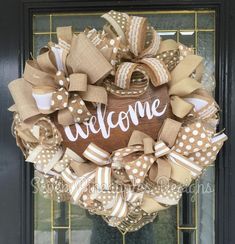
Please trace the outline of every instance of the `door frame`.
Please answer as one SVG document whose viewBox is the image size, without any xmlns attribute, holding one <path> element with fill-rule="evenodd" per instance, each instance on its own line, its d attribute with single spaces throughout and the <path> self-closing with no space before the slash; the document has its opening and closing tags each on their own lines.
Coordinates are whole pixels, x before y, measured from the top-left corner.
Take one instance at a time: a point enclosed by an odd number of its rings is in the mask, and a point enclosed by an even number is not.
<svg viewBox="0 0 235 244">
<path fill-rule="evenodd" d="M 229 138 L 219 155 L 216 164 L 216 197 L 215 234 L 216 244 L 229 244 L 235 243 L 235 232 L 233 232 L 235 216 L 235 190 L 233 194 L 232 186 L 235 185 L 235 177 L 231 177 L 235 172 L 235 167 L 232 163 L 235 158 L 235 151 L 231 151 L 235 143 L 235 127 L 231 126 L 235 123 L 235 113 L 232 109 L 235 105 L 235 99 L 232 99 L 232 94 L 235 94 L 235 87 L 232 81 L 235 74 L 235 67 L 230 66 L 235 59 L 235 52 L 232 48 L 232 44 L 235 40 L 235 32 L 230 31 L 235 24 L 235 20 L 233 14 L 235 11 L 235 2 L 231 0 L 212 0 L 208 1 L 204 0 L 190 1 L 191 0 L 178 1 L 162 0 L 157 1 L 149 0 L 141 1 L 137 0 L 101 1 L 92 1 L 88 0 L 70 1 L 61 0 L 53 1 L 40 1 L 14 0 L 19 9 L 17 15 L 20 19 L 19 24 L 13 21 L 9 21 L 9 28 L 13 28 L 19 34 L 15 36 L 15 41 L 19 48 L 19 52 L 15 57 L 19 60 L 14 64 L 19 73 L 15 75 L 21 76 L 24 66 L 24 61 L 29 57 L 32 50 L 32 19 L 34 14 L 38 14 L 54 12 L 80 12 L 103 11 L 112 9 L 121 10 L 169 10 L 198 10 L 208 8 L 216 11 L 216 85 L 216 99 L 222 110 L 221 114 L 220 129 L 225 128 Z M 34 237 L 34 218 L 33 213 L 34 207 L 31 183 L 33 175 L 33 168 L 30 164 L 26 163 L 20 153 L 17 153 L 16 159 L 18 164 L 18 172 L 10 172 L 15 178 L 8 178 L 9 173 L 8 170 L 1 172 L 5 177 L 4 184 L 8 185 L 19 186 L 19 194 L 15 195 L 15 200 L 18 205 L 19 214 L 11 218 L 11 222 L 7 223 L 3 226 L 0 225 L 3 236 L 0 237 L 1 243 L 9 243 L 32 244 Z M 7 205 L 1 205 L 1 218 L 7 219 L 10 213 Z M 7 235 L 12 235 L 13 221 L 15 221 L 16 231 L 15 237 L 15 242 L 5 242 L 8 240 Z M 10 20 L 12 8 L 9 5 L 4 14 L 5 21 Z M 6 188 L 0 190 L 0 195 L 5 195 L 10 190 Z M 6 46 L 9 40 L 5 39 L 0 41 L 2 46 Z M 0 148 L 5 143 L 1 137 Z M 9 146 L 15 150 L 11 139 Z M 5 154 L 0 160 L 7 160 Z M 7 81 L 3 81 L 3 85 L 7 87 Z M 7 198 L 6 201 L 14 201 L 14 199 Z M 9 119 L 12 115 L 5 115 Z"/>
</svg>

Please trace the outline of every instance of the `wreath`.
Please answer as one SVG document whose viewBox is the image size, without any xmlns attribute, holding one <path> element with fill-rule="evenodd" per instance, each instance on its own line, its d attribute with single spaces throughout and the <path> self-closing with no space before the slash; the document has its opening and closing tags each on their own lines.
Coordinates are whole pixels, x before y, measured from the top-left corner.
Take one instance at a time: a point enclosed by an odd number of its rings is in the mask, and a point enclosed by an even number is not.
<svg viewBox="0 0 235 244">
<path fill-rule="evenodd" d="M 94 214 L 101 215 L 110 226 L 114 226 L 125 232 L 137 230 L 146 224 L 153 221 L 159 212 L 179 203 L 183 190 L 194 180 L 200 177 L 205 169 L 214 162 L 218 153 L 227 137 L 223 132 L 215 133 L 219 119 L 218 114 L 219 108 L 212 96 L 205 90 L 200 82 L 204 73 L 202 57 L 195 55 L 193 49 L 172 40 L 162 41 L 158 33 L 144 17 L 133 16 L 112 10 L 102 16 L 107 22 L 101 31 L 88 27 L 82 33 L 76 34 L 72 32 L 72 27 L 57 27 L 58 44 L 51 43 L 41 49 L 39 55 L 31 60 L 26 61 L 23 77 L 10 83 L 9 88 L 15 104 L 9 110 L 15 113 L 12 128 L 17 144 L 23 152 L 27 161 L 34 164 L 36 176 L 40 179 L 37 184 L 44 196 L 78 205 Z"/>
</svg>

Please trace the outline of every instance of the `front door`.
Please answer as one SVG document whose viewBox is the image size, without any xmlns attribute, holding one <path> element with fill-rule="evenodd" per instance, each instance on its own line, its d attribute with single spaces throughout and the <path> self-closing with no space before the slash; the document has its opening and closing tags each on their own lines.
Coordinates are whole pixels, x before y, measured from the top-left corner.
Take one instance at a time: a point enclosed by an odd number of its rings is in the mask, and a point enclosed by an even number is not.
<svg viewBox="0 0 235 244">
<path fill-rule="evenodd" d="M 8 209 L 2 214 L 6 217 L 6 223 L 1 217 L 0 226 L 2 230 L 8 226 L 5 235 L 0 236 L 1 243 L 71 244 L 80 243 L 140 243 L 179 244 L 201 244 L 230 243 L 225 228 L 228 218 L 227 199 L 229 192 L 225 192 L 225 186 L 230 187 L 231 181 L 227 182 L 228 170 L 232 170 L 227 162 L 229 151 L 225 148 L 215 166 L 211 166 L 200 180 L 188 188 L 178 206 L 161 212 L 156 220 L 135 233 L 125 234 L 108 226 L 101 218 L 89 215 L 85 210 L 71 204 L 60 203 L 58 197 L 53 200 L 44 198 L 48 193 L 48 182 L 41 182 L 41 189 L 35 188 L 32 180 L 41 180 L 36 176 L 35 178 L 32 166 L 24 162 L 20 152 L 16 149 L 14 140 L 10 133 L 11 115 L 5 110 L 11 103 L 10 96 L 7 90 L 7 83 L 21 75 L 24 62 L 30 55 L 36 56 L 40 48 L 50 41 L 56 41 L 56 27 L 72 25 L 75 32 L 79 32 L 89 25 L 98 29 L 102 27 L 103 23 L 99 17 L 105 11 L 113 8 L 132 14 L 148 17 L 151 23 L 158 31 L 163 39 L 171 38 L 195 49 L 196 53 L 204 57 L 207 75 L 203 81 L 207 89 L 215 95 L 221 107 L 226 109 L 222 112 L 222 127 L 231 123 L 232 116 L 227 120 L 225 112 L 231 104 L 227 102 L 229 98 L 228 88 L 231 82 L 224 79 L 225 75 L 227 58 L 225 54 L 229 52 L 229 47 L 222 51 L 225 40 L 225 32 L 222 28 L 220 21 L 224 21 L 224 10 L 216 5 L 185 4 L 165 6 L 151 3 L 141 3 L 135 7 L 128 6 L 128 1 L 121 6 L 113 1 L 109 4 L 104 2 L 94 3 L 84 2 L 80 4 L 74 2 L 63 4 L 59 2 L 48 3 L 40 2 L 36 3 L 25 2 L 20 10 L 16 10 L 17 16 L 21 15 L 21 23 L 20 28 L 11 31 L 5 28 L 7 35 L 3 44 L 12 47 L 5 49 L 2 53 L 1 67 L 4 72 L 0 74 L 2 87 L 1 94 L 1 117 L 3 125 L 1 129 L 1 149 L 5 153 L 1 155 L 0 175 L 2 198 L 1 209 Z M 15 227 L 17 231 L 10 235 L 10 226 L 13 222 L 17 223 Z M 12 21 L 16 24 L 16 17 L 12 16 Z M 222 195 L 226 199 L 221 199 Z M 4 236 L 8 233 L 8 237 Z"/>
</svg>

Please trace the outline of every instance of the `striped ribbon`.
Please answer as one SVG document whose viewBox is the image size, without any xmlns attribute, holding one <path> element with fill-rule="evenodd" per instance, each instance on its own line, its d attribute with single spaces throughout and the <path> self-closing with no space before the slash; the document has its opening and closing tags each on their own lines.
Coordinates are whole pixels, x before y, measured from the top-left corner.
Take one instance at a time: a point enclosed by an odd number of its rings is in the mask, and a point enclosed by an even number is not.
<svg viewBox="0 0 235 244">
<path fill-rule="evenodd" d="M 163 141 L 160 141 L 156 142 L 154 146 L 155 152 L 154 154 L 156 155 L 154 156 L 158 158 L 163 156 L 169 153 L 171 150 L 170 148 L 166 146 L 166 145 Z"/>
<path fill-rule="evenodd" d="M 168 155 L 168 159 L 169 158 L 171 163 L 173 163 L 177 164 L 190 171 L 190 172 L 193 177 L 197 177 L 198 176 L 202 173 L 203 167 L 194 163 L 189 159 L 174 151 Z"/>
<path fill-rule="evenodd" d="M 124 200 L 121 194 L 119 194 L 116 196 L 116 200 L 114 205 L 111 211 L 111 212 L 110 216 L 114 216 L 120 218 L 122 218 L 126 216 L 127 214 L 127 209 L 128 209 L 126 201 Z"/>
<path fill-rule="evenodd" d="M 70 194 L 71 194 L 74 201 L 75 202 L 77 202 L 81 196 L 82 194 L 87 188 L 90 184 L 95 178 L 95 171 L 88 173 L 84 175 L 83 176 L 76 179 L 72 184 L 70 188 Z"/>
<path fill-rule="evenodd" d="M 190 171 L 193 177 L 196 177 L 201 174 L 201 173 L 203 169 L 201 166 L 197 165 L 194 163 L 189 159 L 174 151 L 173 151 L 169 148 L 166 145 L 163 141 L 157 141 L 154 147 L 155 149 L 155 155 L 157 158 L 167 155 L 167 157 L 171 163 L 175 163 L 185 168 Z"/>
<path fill-rule="evenodd" d="M 95 180 L 97 189 L 100 190 L 110 190 L 111 186 L 111 168 L 109 167 L 97 167 L 96 171 L 96 175 Z"/>
<path fill-rule="evenodd" d="M 104 166 L 105 165 L 110 164 L 109 158 L 110 156 L 110 154 L 104 150 L 94 144 L 94 143 L 90 143 L 82 155 L 91 161 L 95 163 L 100 166 Z"/>
<path fill-rule="evenodd" d="M 132 203 L 139 202 L 137 201 L 142 202 L 144 194 L 144 192 L 141 192 L 137 193 L 130 190 L 128 192 L 127 190 L 126 197 L 126 201 Z"/>
<path fill-rule="evenodd" d="M 76 181 L 78 177 L 73 173 L 71 171 L 69 167 L 67 167 L 61 174 L 62 179 L 68 184 L 69 184 L 69 185 L 74 183 L 75 179 Z"/>
</svg>

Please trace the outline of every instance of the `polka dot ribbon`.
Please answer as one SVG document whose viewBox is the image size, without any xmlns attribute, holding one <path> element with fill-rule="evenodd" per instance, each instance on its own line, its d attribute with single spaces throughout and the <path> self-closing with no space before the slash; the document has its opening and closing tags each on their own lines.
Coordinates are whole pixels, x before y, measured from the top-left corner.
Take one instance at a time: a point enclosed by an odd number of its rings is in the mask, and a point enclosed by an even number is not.
<svg viewBox="0 0 235 244">
<path fill-rule="evenodd" d="M 157 183 L 157 186 L 176 183 L 179 187 L 189 185 L 192 179 L 197 178 L 202 172 L 205 167 L 212 163 L 227 137 L 222 133 L 215 135 L 213 130 L 204 123 L 199 121 L 182 126 L 179 122 L 170 119 L 166 119 L 160 131 L 157 142 L 155 142 L 150 136 L 138 131 L 134 131 L 129 142 L 128 147 L 117 150 L 111 155 L 107 152 L 94 144 L 90 143 L 82 155 L 87 159 L 85 160 L 68 148 L 64 154 L 58 144 L 58 140 L 54 140 L 50 147 L 44 147 L 42 143 L 38 145 L 32 150 L 30 150 L 29 155 L 26 161 L 33 162 L 37 170 L 45 174 L 52 175 L 61 175 L 62 179 L 68 184 L 70 193 L 72 197 L 72 202 L 81 204 L 86 207 L 93 206 L 95 202 L 99 203 L 99 209 L 100 213 L 119 218 L 126 217 L 128 210 L 128 202 L 134 206 L 141 205 L 149 214 L 153 210 L 164 208 L 164 204 L 171 205 L 176 204 L 180 197 L 180 190 L 178 195 L 170 194 L 165 195 L 165 189 L 153 188 L 148 194 L 154 194 L 156 200 L 149 205 L 144 203 L 149 202 L 148 197 L 142 191 L 138 192 L 123 189 L 124 185 L 119 185 L 120 189 L 117 192 L 113 187 L 112 172 L 116 169 L 124 168 L 128 178 L 133 186 L 142 185 L 148 181 Z M 36 128 L 31 133 L 36 137 L 40 134 Z M 45 123 L 44 119 L 35 124 Z"/>
<path fill-rule="evenodd" d="M 169 73 L 164 63 L 155 57 L 158 51 L 160 43 L 160 38 L 157 32 L 147 23 L 147 19 L 143 17 L 131 16 L 131 17 L 126 14 L 112 11 L 103 15 L 118 36 L 121 37 L 121 41 L 127 45 L 129 49 L 129 57 L 124 58 L 130 61 L 119 64 L 115 75 L 115 81 L 106 81 L 107 90 L 112 93 L 118 96 L 138 96 L 142 94 L 147 90 L 150 80 L 154 86 L 158 86 L 168 82 L 171 78 Z"/>
<path fill-rule="evenodd" d="M 99 49 L 95 47 L 83 33 L 77 36 L 71 34 L 71 27 L 57 28 L 58 33 L 59 45 L 49 43 L 47 47 L 42 48 L 37 59 L 27 61 L 25 67 L 24 74 L 24 78 L 13 81 L 9 86 L 12 95 L 18 112 L 21 119 L 25 122 L 41 114 L 51 114 L 57 111 L 58 123 L 64 126 L 70 125 L 77 122 L 81 123 L 88 120 L 91 116 L 86 104 L 88 102 L 96 104 L 103 104 L 107 105 L 107 93 L 105 88 L 96 84 L 100 79 L 108 75 L 113 68 L 102 54 Z M 82 63 L 77 63 L 78 60 L 82 60 Z M 85 54 L 82 50 L 87 50 Z M 79 64 L 79 70 L 76 68 Z M 98 62 L 100 66 L 97 66 Z"/>
<path fill-rule="evenodd" d="M 115 216 L 119 218 L 125 217 L 127 213 L 127 202 L 133 203 L 140 202 L 143 197 L 143 193 L 139 193 L 129 192 L 125 195 L 122 189 L 112 191 L 111 171 L 111 167 L 108 165 L 111 164 L 110 158 L 110 154 L 106 152 L 91 142 L 82 155 L 92 162 L 87 168 L 88 163 L 84 163 L 85 161 L 73 152 L 67 148 L 65 155 L 61 161 L 57 162 L 60 164 L 66 160 L 73 160 L 73 162 L 62 171 L 61 175 L 65 182 L 69 184 L 69 188 L 74 202 L 82 201 L 86 206 L 89 204 L 89 201 L 98 201 L 103 204 L 100 210 L 103 213 L 109 214 L 111 216 Z M 93 195 L 93 193 L 89 196 L 85 193 L 92 184 L 94 184 L 94 187 L 97 193 Z M 84 199 L 84 194 L 86 194 L 86 199 Z"/>
<path fill-rule="evenodd" d="M 12 127 L 14 135 L 16 136 L 17 143 L 20 147 L 25 153 L 26 156 L 28 156 L 29 152 L 33 150 L 36 146 L 40 145 L 49 148 L 60 145 L 62 141 L 62 137 L 60 133 L 57 129 L 56 127 L 48 118 L 44 117 L 40 118 L 35 121 L 33 126 L 30 127 L 23 124 L 19 116 L 20 115 L 16 113 L 14 119 L 14 123 Z"/>
<path fill-rule="evenodd" d="M 179 127 L 176 131 L 174 127 L 180 122 L 169 119 L 167 119 L 160 131 L 159 138 L 156 142 L 149 136 L 139 131 L 134 131 L 129 142 L 128 147 L 120 149 L 114 152 L 112 157 L 113 167 L 125 168 L 125 170 L 131 182 L 134 186 L 142 184 L 147 176 L 153 181 L 157 182 L 159 184 L 164 184 L 171 179 L 183 185 L 187 185 L 190 184 L 191 180 L 197 178 L 202 173 L 204 166 L 213 162 L 223 143 L 228 138 L 223 134 L 214 136 L 214 131 L 207 127 L 201 122 L 197 122 Z M 172 144 L 172 138 L 174 138 L 174 142 Z M 171 145 L 171 148 L 166 144 Z"/>
</svg>

